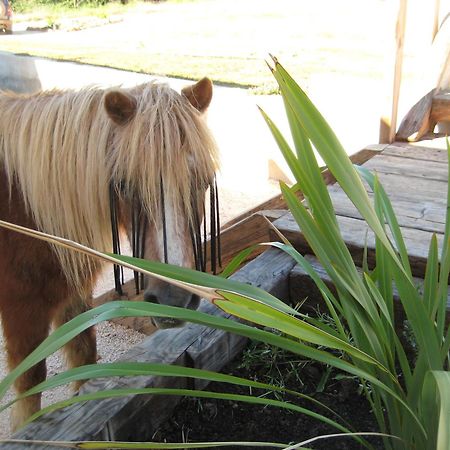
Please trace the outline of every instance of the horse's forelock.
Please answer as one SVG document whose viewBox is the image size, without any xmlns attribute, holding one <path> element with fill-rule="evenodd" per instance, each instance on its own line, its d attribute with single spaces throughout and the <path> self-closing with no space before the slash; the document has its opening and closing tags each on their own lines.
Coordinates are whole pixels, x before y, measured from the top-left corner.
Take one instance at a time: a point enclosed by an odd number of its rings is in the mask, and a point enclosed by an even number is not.
<svg viewBox="0 0 450 450">
<path fill-rule="evenodd" d="M 216 146 L 200 114 L 179 94 L 164 85 L 158 84 L 150 84 L 138 90 L 136 115 L 130 123 L 120 131 L 117 142 L 117 155 L 115 171 L 118 178 L 124 180 L 126 185 L 135 189 L 150 217 L 157 215 L 160 208 L 160 183 L 163 178 L 167 197 L 171 195 L 171 202 L 182 210 L 180 214 L 192 215 L 190 198 L 192 189 L 204 188 L 213 178 L 218 165 L 218 160 Z"/>
<path fill-rule="evenodd" d="M 165 85 L 151 83 L 124 91 L 136 99 L 136 114 L 126 124 L 116 125 L 106 113 L 104 103 L 105 91 L 97 88 L 84 89 L 80 91 L 54 91 L 30 96 L 0 95 L 0 158 L 11 185 L 16 181 L 28 211 L 32 214 L 38 228 L 49 233 L 69 238 L 102 251 L 111 250 L 111 232 L 109 201 L 110 182 L 122 185 L 137 194 L 150 217 L 155 216 L 160 206 L 160 180 L 164 179 L 165 192 L 192 222 L 195 213 L 192 209 L 191 193 L 212 180 L 217 166 L 216 146 L 199 113 L 181 96 Z M 81 289 L 86 272 L 97 272 L 98 263 L 78 254 L 57 248 L 56 251 L 69 280 Z"/>
</svg>

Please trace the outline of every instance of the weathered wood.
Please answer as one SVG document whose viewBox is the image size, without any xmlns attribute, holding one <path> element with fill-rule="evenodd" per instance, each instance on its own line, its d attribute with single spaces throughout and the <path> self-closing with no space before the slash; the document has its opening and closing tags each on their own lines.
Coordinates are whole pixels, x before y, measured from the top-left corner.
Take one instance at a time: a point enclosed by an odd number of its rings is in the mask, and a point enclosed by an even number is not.
<svg viewBox="0 0 450 450">
<path fill-rule="evenodd" d="M 398 199 L 392 196 L 391 202 L 399 224 L 401 227 L 410 228 L 439 233 L 443 234 L 445 223 L 445 210 L 443 206 L 427 201 L 422 201 L 419 199 Z M 358 219 L 362 219 L 361 215 L 347 196 L 340 188 L 330 192 L 336 213 L 340 216 L 351 217 Z M 373 193 L 368 193 L 370 199 L 373 201 Z"/>
<path fill-rule="evenodd" d="M 440 162 L 446 164 L 448 159 L 447 155 L 447 151 L 445 148 L 445 143 L 438 139 L 429 143 L 432 145 L 441 144 L 437 149 L 430 146 L 424 146 L 414 145 L 414 148 L 408 143 L 397 142 L 386 147 L 383 151 L 383 155 L 389 155 L 412 159 L 418 161 L 419 164 L 422 161 L 429 161 Z"/>
<path fill-rule="evenodd" d="M 169 396 L 131 395 L 127 397 L 80 403 L 52 413 L 29 425 L 14 435 L 14 439 L 55 440 L 149 440 L 160 424 L 168 417 L 179 398 Z M 160 362 L 214 370 L 218 371 L 241 351 L 246 342 L 245 338 L 195 324 L 187 324 L 181 329 L 159 330 L 128 352 L 121 360 L 148 362 Z M 270 249 L 247 265 L 232 277 L 237 280 L 256 285 L 267 291 L 285 298 L 288 294 L 288 275 L 295 263 L 290 256 L 276 249 Z M 80 392 L 85 393 L 121 387 L 150 387 L 203 388 L 206 383 L 200 380 L 194 382 L 190 379 L 147 376 L 131 377 L 118 377 L 88 381 L 82 388 Z M 228 315 L 206 301 L 202 301 L 200 309 L 204 313 L 228 317 Z M 23 448 L 22 444 L 5 443 L 0 445 L 1 449 L 17 450 Z M 53 447 L 41 445 L 27 445 L 28 449 L 39 450 Z"/>
<path fill-rule="evenodd" d="M 432 31 L 432 39 L 433 41 L 438 32 L 439 28 L 439 20 L 440 4 L 440 0 L 435 0 L 435 5 L 433 18 Z"/>
<path fill-rule="evenodd" d="M 314 314 L 318 311 L 327 312 L 326 306 L 322 296 L 319 290 L 313 281 L 305 271 L 297 264 L 291 271 L 289 280 L 290 292 L 290 297 L 292 302 L 302 302 L 302 306 L 301 311 L 305 313 Z M 336 289 L 325 269 L 314 256 L 306 255 L 305 257 L 317 273 L 334 295 L 336 295 Z M 397 289 L 393 286 L 394 309 L 396 322 L 397 326 L 401 327 L 405 318 L 405 314 Z M 449 287 L 447 302 L 447 324 L 450 320 L 450 289 Z M 422 289 L 424 282 L 422 278 L 414 278 L 414 282 L 418 289 Z M 362 271 L 358 266 L 357 270 L 361 275 Z"/>
<path fill-rule="evenodd" d="M 400 225 L 409 228 L 440 233 L 444 232 L 448 170 L 447 155 L 443 151 L 435 149 L 431 151 L 432 159 L 427 159 L 426 148 L 422 147 L 402 147 L 398 145 L 390 145 L 381 154 L 376 156 L 364 164 L 364 167 L 376 172 L 389 196 Z M 329 189 L 337 215 L 362 219 L 359 213 L 338 185 L 332 185 Z M 369 198 L 374 198 L 370 188 L 366 186 L 369 193 Z"/>
<path fill-rule="evenodd" d="M 263 210 L 254 213 L 239 222 L 227 227 L 221 231 L 222 264 L 222 268 L 226 267 L 233 257 L 246 248 L 256 244 L 269 241 L 269 233 L 270 223 L 282 216 L 286 212 L 283 210 Z M 251 257 L 253 258 L 264 251 L 264 249 L 255 251 Z M 209 242 L 206 249 L 209 256 Z M 208 260 L 208 269 L 210 268 Z"/>
<path fill-rule="evenodd" d="M 367 169 L 380 173 L 398 175 L 403 175 L 412 178 L 423 178 L 427 180 L 435 180 L 447 182 L 448 178 L 448 167 L 446 162 L 426 161 L 419 163 L 413 158 L 400 158 L 396 156 L 386 155 L 384 154 L 373 158 L 364 165 Z"/>
<path fill-rule="evenodd" d="M 435 89 L 433 89 L 429 92 L 416 103 L 412 107 L 402 121 L 395 137 L 396 141 L 405 141 L 414 142 L 420 140 L 431 128 L 431 122 L 430 117 Z"/>
<path fill-rule="evenodd" d="M 407 6 L 407 0 L 400 0 L 395 32 L 396 44 L 395 63 L 393 81 L 392 104 L 391 114 L 389 122 L 390 126 L 388 141 L 390 143 L 394 141 L 397 126 L 398 106 L 399 104 L 400 90 L 402 79 L 402 72 L 404 48 Z"/>
<path fill-rule="evenodd" d="M 375 238 L 373 233 L 364 221 L 355 218 L 338 216 L 337 218 L 342 237 L 345 241 L 355 263 L 360 266 L 362 265 L 364 246 L 367 245 L 368 257 L 369 266 L 373 267 L 375 262 Z M 409 257 L 413 274 L 418 277 L 424 277 L 430 239 L 433 233 L 426 231 L 407 228 L 401 228 Z M 273 223 L 276 227 L 302 254 L 312 253 L 310 247 L 291 214 L 287 214 Z M 439 248 L 442 248 L 443 240 L 443 235 L 437 235 Z"/>
<path fill-rule="evenodd" d="M 431 202 L 437 205 L 445 205 L 446 203 L 447 183 L 441 181 L 415 177 L 411 177 L 399 174 L 395 176 L 381 172 L 378 174 L 378 178 L 391 199 L 394 198 L 401 200 L 406 200 L 419 199 Z"/>
<path fill-rule="evenodd" d="M 450 121 L 450 91 L 448 89 L 438 92 L 433 88 L 412 107 L 403 120 L 396 135 L 396 140 L 403 141 L 415 142 L 423 138 L 427 132 L 432 132 L 436 124 L 440 122 Z"/>
<path fill-rule="evenodd" d="M 433 98 L 432 108 L 431 113 L 431 123 L 437 123 L 441 122 L 450 121 L 450 90 L 445 90 L 447 91 L 438 92 Z"/>
</svg>

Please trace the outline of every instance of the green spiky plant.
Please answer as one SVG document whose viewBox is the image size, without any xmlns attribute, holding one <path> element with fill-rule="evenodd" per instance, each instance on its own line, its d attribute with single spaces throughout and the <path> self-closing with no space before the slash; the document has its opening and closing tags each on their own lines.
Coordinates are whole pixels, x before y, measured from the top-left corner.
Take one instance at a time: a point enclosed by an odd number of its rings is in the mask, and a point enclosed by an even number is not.
<svg viewBox="0 0 450 450">
<path fill-rule="evenodd" d="M 59 328 L 0 383 L 0 395 L 5 392 L 17 376 L 62 346 L 76 334 L 100 321 L 123 316 L 170 316 L 234 332 L 281 348 L 339 369 L 360 379 L 379 425 L 386 449 L 450 450 L 450 383 L 449 360 L 450 334 L 446 319 L 447 290 L 450 265 L 450 210 L 447 206 L 444 242 L 440 256 L 436 236 L 431 239 L 423 293 L 417 291 L 412 276 L 405 245 L 390 202 L 376 176 L 361 168 L 354 167 L 329 126 L 301 89 L 275 58 L 273 72 L 284 101 L 295 148 L 291 148 L 271 120 L 263 114 L 296 180 L 295 187 L 280 184 L 284 197 L 310 246 L 336 287 L 337 295 L 333 294 L 321 280 L 308 262 L 288 243 L 271 243 L 292 256 L 314 280 L 322 294 L 333 324 L 303 315 L 260 289 L 223 278 L 155 262 L 139 260 L 124 256 L 103 255 L 69 241 L 35 232 L 5 223 L 1 225 L 122 264 L 186 288 L 208 299 L 224 311 L 281 333 L 274 333 L 206 314 L 166 306 L 143 303 L 114 302 L 85 313 Z M 334 176 L 376 235 L 376 270 L 359 273 L 341 236 L 333 207 L 312 148 L 317 150 Z M 77 368 L 55 376 L 24 394 L 28 395 L 75 380 L 116 375 L 155 374 L 198 378 L 272 390 L 283 390 L 265 384 L 195 369 L 151 364 L 114 363 Z M 152 388 L 153 389 L 105 391 L 73 398 L 45 408 L 31 419 L 48 411 L 80 401 L 136 393 L 151 393 L 221 398 L 277 406 L 313 416 L 334 426 L 341 433 L 351 433 L 347 425 L 288 403 L 263 397 L 239 396 L 211 392 Z M 394 326 L 393 281 L 397 289 L 417 350 L 415 361 L 409 361 Z M 221 443 L 165 444 L 145 443 L 131 444 L 79 442 L 77 448 L 197 448 L 217 446 Z M 306 448 L 307 443 L 291 446 L 281 443 L 232 443 L 241 446 L 270 446 L 278 448 Z M 374 204 L 370 200 L 362 182 L 362 177 L 373 188 Z M 295 194 L 300 188 L 306 201 L 301 203 Z M 236 267 L 244 256 L 240 254 L 230 266 Z M 343 359 L 333 356 L 335 349 L 343 353 Z M 355 436 L 364 446 L 371 447 L 362 437 Z"/>
</svg>

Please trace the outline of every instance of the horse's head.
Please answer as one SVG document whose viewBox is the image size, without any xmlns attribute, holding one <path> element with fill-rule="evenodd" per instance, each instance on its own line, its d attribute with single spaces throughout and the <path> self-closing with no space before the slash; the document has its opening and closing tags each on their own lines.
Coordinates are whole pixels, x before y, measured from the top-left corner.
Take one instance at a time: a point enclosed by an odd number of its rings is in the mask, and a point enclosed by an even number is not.
<svg viewBox="0 0 450 450">
<path fill-rule="evenodd" d="M 115 127 L 113 149 L 116 153 L 113 170 L 113 190 L 118 200 L 118 221 L 127 231 L 135 256 L 190 268 L 205 269 L 204 237 L 206 233 L 201 224 L 205 214 L 205 194 L 209 187 L 211 194 L 212 236 L 217 225 L 217 196 L 214 183 L 217 160 L 215 144 L 206 127 L 203 116 L 212 99 L 212 82 L 205 78 L 195 84 L 183 89 L 181 95 L 164 85 L 154 84 L 139 87 L 129 91 L 111 91 L 105 95 L 105 108 Z M 138 284 L 144 291 L 144 301 L 195 309 L 199 306 L 199 297 L 153 277 L 143 277 Z M 168 318 L 155 318 L 154 322 L 161 328 L 183 325 L 181 321 Z"/>
</svg>

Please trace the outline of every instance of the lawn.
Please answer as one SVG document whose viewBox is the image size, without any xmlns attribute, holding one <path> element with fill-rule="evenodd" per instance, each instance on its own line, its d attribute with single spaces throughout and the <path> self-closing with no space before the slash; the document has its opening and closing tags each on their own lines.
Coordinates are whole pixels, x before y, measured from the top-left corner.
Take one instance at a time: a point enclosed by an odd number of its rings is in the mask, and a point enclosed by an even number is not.
<svg viewBox="0 0 450 450">
<path fill-rule="evenodd" d="M 0 50 L 120 68 L 134 71 L 194 79 L 207 74 L 217 82 L 254 88 L 256 93 L 273 93 L 274 84 L 264 61 L 269 52 L 277 55 L 290 69 L 293 74 L 306 86 L 311 77 L 336 74 L 361 78 L 381 78 L 385 69 L 384 58 L 386 45 L 391 42 L 395 13 L 391 6 L 380 0 L 365 0 L 364 5 L 358 0 L 319 0 L 312 2 L 304 0 L 249 0 L 233 3 L 223 0 L 196 0 L 198 1 L 132 2 L 126 6 L 114 4 L 98 8 L 86 8 L 68 12 L 59 10 L 38 8 L 15 16 L 18 28 L 26 22 L 40 20 L 40 24 L 49 24 L 62 30 L 43 33 L 18 32 L 14 36 L 0 36 Z M 88 18 L 115 22 L 99 27 L 89 27 L 80 31 L 67 31 L 73 28 L 83 27 Z M 79 20 L 73 21 L 73 14 L 77 15 Z"/>
</svg>

